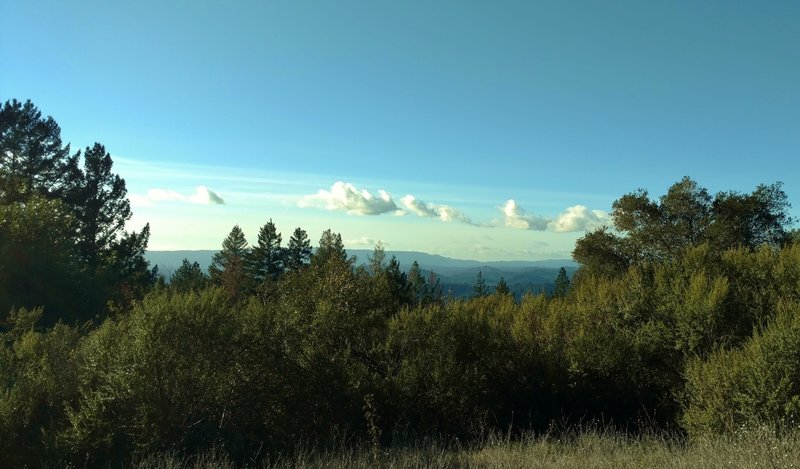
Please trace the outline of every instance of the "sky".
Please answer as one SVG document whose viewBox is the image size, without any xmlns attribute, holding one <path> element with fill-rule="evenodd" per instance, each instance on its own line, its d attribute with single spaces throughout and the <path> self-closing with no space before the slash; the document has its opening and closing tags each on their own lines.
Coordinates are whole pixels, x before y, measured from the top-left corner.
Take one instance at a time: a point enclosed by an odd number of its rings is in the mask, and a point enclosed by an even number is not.
<svg viewBox="0 0 800 469">
<path fill-rule="evenodd" d="M 798 218 L 800 211 L 800 1 L 649 1 L 540 2 L 536 1 L 200 1 L 0 0 L 0 99 L 30 100 L 62 126 L 62 139 L 76 149 L 101 141 L 112 154 L 115 170 L 125 179 L 134 214 L 129 229 L 151 224 L 150 249 L 217 249 L 236 223 L 253 243 L 261 226 L 272 218 L 286 241 L 296 226 L 304 228 L 314 243 L 326 228 L 340 233 L 348 248 L 369 248 L 380 240 L 388 250 L 414 250 L 460 258 L 484 260 L 529 260 L 570 257 L 576 238 L 609 222 L 612 201 L 641 187 L 656 198 L 687 174 L 709 190 L 751 192 L 758 184 L 782 181 Z"/>
</svg>

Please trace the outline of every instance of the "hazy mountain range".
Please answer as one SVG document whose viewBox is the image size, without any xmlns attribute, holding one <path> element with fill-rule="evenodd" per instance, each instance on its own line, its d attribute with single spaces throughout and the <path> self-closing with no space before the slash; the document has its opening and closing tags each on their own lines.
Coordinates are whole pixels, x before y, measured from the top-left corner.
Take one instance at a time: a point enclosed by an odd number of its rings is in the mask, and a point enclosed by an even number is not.
<svg viewBox="0 0 800 469">
<path fill-rule="evenodd" d="M 505 279 L 512 291 L 519 296 L 527 291 L 537 292 L 550 290 L 560 268 L 564 266 L 571 277 L 578 265 L 570 259 L 555 259 L 536 261 L 481 261 L 457 259 L 415 251 L 386 251 L 387 260 L 395 256 L 399 262 L 402 270 L 407 271 L 415 260 L 426 274 L 434 272 L 442 284 L 444 293 L 458 297 L 470 295 L 478 273 L 480 271 L 489 288 L 493 289 L 501 277 Z M 218 251 L 210 250 L 183 250 L 179 251 L 148 251 L 145 256 L 151 265 L 158 265 L 160 273 L 169 278 L 176 268 L 180 266 L 183 259 L 198 263 L 205 271 L 211 263 L 213 255 Z M 366 263 L 373 251 L 369 249 L 347 249 L 348 256 L 356 256 L 358 264 Z"/>
</svg>

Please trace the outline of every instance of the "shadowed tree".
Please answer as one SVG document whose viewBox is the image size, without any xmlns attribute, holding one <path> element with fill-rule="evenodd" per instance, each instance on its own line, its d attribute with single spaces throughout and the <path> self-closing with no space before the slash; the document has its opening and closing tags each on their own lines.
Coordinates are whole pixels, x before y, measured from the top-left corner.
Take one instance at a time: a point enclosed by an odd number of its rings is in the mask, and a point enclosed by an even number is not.
<svg viewBox="0 0 800 469">
<path fill-rule="evenodd" d="M 312 250 L 307 234 L 304 230 L 298 227 L 294 231 L 288 242 L 285 261 L 286 270 L 291 271 L 296 271 L 304 266 L 309 264 Z"/>
<path fill-rule="evenodd" d="M 565 268 L 561 267 L 555 280 L 554 283 L 553 297 L 564 297 L 568 294 L 570 287 L 570 281 Z"/>
<path fill-rule="evenodd" d="M 210 280 L 213 284 L 221 286 L 231 300 L 238 301 L 242 300 L 250 285 L 250 280 L 247 273 L 248 244 L 240 227 L 236 224 L 222 243 L 222 250 L 213 256 L 211 265 L 209 268 Z"/>
<path fill-rule="evenodd" d="M 171 276 L 169 284 L 171 288 L 178 292 L 199 291 L 205 288 L 208 283 L 208 278 L 204 273 L 198 262 L 191 262 L 187 259 L 183 259 L 182 264 Z"/>
<path fill-rule="evenodd" d="M 8 203 L 27 200 L 36 192 L 48 198 L 63 198 L 68 187 L 69 179 L 74 176 L 77 165 L 77 156 L 71 156 L 69 145 L 62 145 L 60 133 L 61 129 L 52 117 L 43 118 L 41 112 L 28 100 L 24 104 L 16 100 L 5 102 L 0 112 L 0 203 Z"/>
<path fill-rule="evenodd" d="M 282 274 L 284 270 L 284 251 L 281 246 L 282 238 L 271 218 L 259 231 L 257 243 L 251 250 L 248 257 L 249 263 L 250 274 L 256 284 L 260 284 L 267 280 L 277 280 Z"/>
<path fill-rule="evenodd" d="M 507 295 L 511 294 L 510 288 L 509 287 L 505 279 L 501 276 L 495 288 L 495 293 L 499 295 Z"/>
<path fill-rule="evenodd" d="M 476 277 L 473 287 L 473 291 L 472 298 L 478 298 L 486 296 L 489 294 L 489 291 L 484 278 L 483 279 L 482 271 L 479 271 Z"/>
<path fill-rule="evenodd" d="M 320 239 L 319 246 L 311 257 L 311 262 L 312 266 L 323 266 L 333 259 L 337 259 L 343 261 L 347 261 L 347 254 L 341 238 L 341 234 L 337 233 L 333 233 L 330 229 L 326 229 L 323 233 Z"/>
</svg>

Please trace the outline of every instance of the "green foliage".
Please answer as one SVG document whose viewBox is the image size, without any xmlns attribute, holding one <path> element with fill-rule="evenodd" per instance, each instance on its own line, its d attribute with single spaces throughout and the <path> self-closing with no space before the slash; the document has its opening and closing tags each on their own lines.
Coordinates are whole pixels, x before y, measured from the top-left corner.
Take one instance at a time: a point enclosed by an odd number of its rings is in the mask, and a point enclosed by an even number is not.
<svg viewBox="0 0 800 469">
<path fill-rule="evenodd" d="M 79 331 L 59 323 L 48 331 L 39 330 L 37 325 L 43 313 L 41 309 L 29 310 L 21 309 L 11 311 L 8 320 L 8 330 L 0 335 L 0 452 L 3 456 L 3 464 L 14 467 L 57 465 L 61 451 L 57 436 L 65 417 L 65 407 L 77 398 L 77 376 L 72 357 L 79 339 Z"/>
<path fill-rule="evenodd" d="M 688 407 L 684 419 L 685 426 L 692 434 L 729 433 L 744 427 L 755 427 L 766 424 L 777 429 L 795 427 L 800 416 L 800 313 L 800 306 L 796 303 L 781 303 L 778 314 L 765 330 L 756 334 L 740 348 L 728 350 L 722 349 L 715 352 L 706 361 L 696 357 L 686 366 Z"/>
<path fill-rule="evenodd" d="M 484 279 L 481 271 L 479 271 L 476 276 L 475 281 L 473 285 L 473 291 L 472 298 L 477 298 L 486 296 L 489 294 L 489 290 Z"/>
<path fill-rule="evenodd" d="M 505 277 L 501 277 L 497 284 L 495 288 L 495 293 L 499 295 L 510 295 L 511 291 L 507 283 L 504 278 Z"/>
<path fill-rule="evenodd" d="M 707 243 L 717 255 L 729 249 L 743 247 L 751 250 L 764 246 L 778 247 L 787 240 L 787 228 L 794 222 L 788 213 L 790 205 L 780 183 L 759 186 L 750 195 L 733 192 L 721 192 L 712 198 L 707 191 L 690 178 L 685 177 L 676 183 L 657 201 L 651 200 L 647 191 L 642 189 L 623 196 L 614 202 L 612 215 L 616 234 L 604 227 L 589 233 L 577 241 L 573 257 L 592 272 L 615 275 L 622 273 L 631 263 L 676 260 L 688 248 Z"/>
<path fill-rule="evenodd" d="M 202 270 L 198 262 L 189 263 L 188 259 L 183 259 L 182 264 L 172 275 L 169 282 L 170 288 L 178 292 L 201 291 L 208 285 L 208 278 Z"/>
<path fill-rule="evenodd" d="M 284 270 L 284 253 L 281 247 L 282 238 L 271 218 L 259 231 L 257 243 L 250 251 L 247 258 L 248 262 L 249 273 L 256 285 L 260 285 L 267 280 L 276 281 L 282 274 Z"/>
<path fill-rule="evenodd" d="M 5 103 L 0 110 L 0 204 L 7 204 L 25 201 L 37 194 L 50 198 L 63 198 L 69 188 L 68 179 L 77 167 L 77 157 L 70 155 L 69 145 L 62 145 L 60 133 L 61 129 L 52 117 L 43 118 L 41 112 L 28 100 L 24 104 L 14 99 Z"/>
<path fill-rule="evenodd" d="M 570 285 L 570 281 L 565 268 L 561 267 L 555 280 L 554 285 L 553 296 L 558 297 L 565 297 L 569 293 Z"/>
<path fill-rule="evenodd" d="M 298 227 L 295 230 L 289 240 L 286 252 L 286 269 L 289 271 L 296 271 L 309 263 L 312 250 L 306 231 Z"/>
<path fill-rule="evenodd" d="M 210 283 L 221 287 L 233 301 L 242 301 L 251 286 L 251 278 L 246 270 L 250 251 L 243 232 L 237 224 L 222 243 L 222 250 L 214 255 L 209 269 Z"/>
</svg>

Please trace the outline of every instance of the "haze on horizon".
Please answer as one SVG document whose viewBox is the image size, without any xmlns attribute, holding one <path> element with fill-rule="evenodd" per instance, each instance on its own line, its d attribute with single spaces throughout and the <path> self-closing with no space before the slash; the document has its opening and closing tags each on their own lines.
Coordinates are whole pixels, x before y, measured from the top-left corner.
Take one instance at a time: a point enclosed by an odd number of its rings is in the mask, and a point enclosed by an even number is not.
<svg viewBox="0 0 800 469">
<path fill-rule="evenodd" d="M 314 242 L 326 227 L 341 233 L 347 248 L 370 248 L 380 239 L 388 250 L 422 251 L 456 258 L 486 260 L 568 258 L 576 239 L 589 230 L 607 223 L 612 201 L 641 186 L 656 197 L 687 174 L 711 191 L 751 191 L 760 183 L 783 181 L 796 219 L 800 213 L 800 86 L 800 5 L 796 2 L 743 3 L 677 2 L 662 4 L 629 1 L 558 4 L 514 1 L 481 5 L 462 2 L 239 2 L 228 4 L 209 2 L 69 2 L 33 0 L 25 2 L 0 2 L 0 98 L 30 99 L 62 126 L 62 138 L 76 149 L 101 141 L 113 155 L 116 170 L 126 181 L 134 213 L 131 229 L 151 224 L 150 249 L 217 249 L 233 225 L 239 224 L 253 243 L 259 227 L 272 218 L 285 238 L 300 225 Z"/>
</svg>

